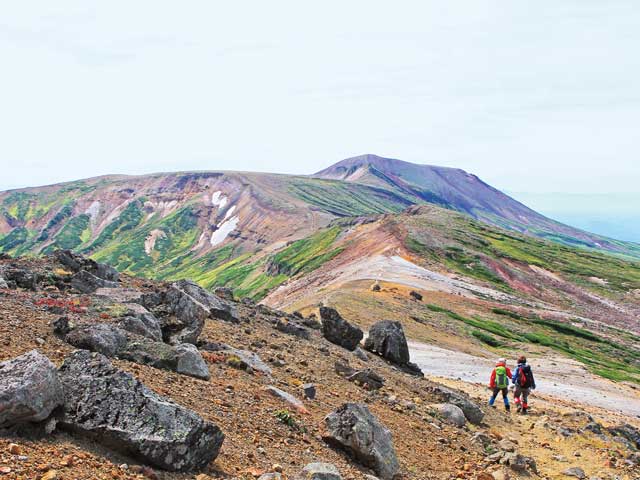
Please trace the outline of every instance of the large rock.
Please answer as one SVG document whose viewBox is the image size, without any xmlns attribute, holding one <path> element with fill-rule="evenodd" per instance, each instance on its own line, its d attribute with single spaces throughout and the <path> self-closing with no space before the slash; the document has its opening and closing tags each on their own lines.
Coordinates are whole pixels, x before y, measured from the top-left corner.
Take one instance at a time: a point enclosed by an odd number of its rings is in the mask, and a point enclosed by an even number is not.
<svg viewBox="0 0 640 480">
<path fill-rule="evenodd" d="M 333 308 L 323 306 L 319 309 L 322 322 L 322 332 L 324 337 L 329 341 L 351 351 L 355 350 L 358 345 L 363 338 L 363 334 L 362 330 L 343 319 L 339 313 Z"/>
<path fill-rule="evenodd" d="M 462 410 L 458 406 L 448 403 L 436 405 L 437 410 L 446 422 L 454 425 L 458 427 L 463 427 L 466 423 L 466 418 Z"/>
<path fill-rule="evenodd" d="M 370 328 L 368 336 L 365 342 L 365 349 L 378 354 L 391 362 L 400 365 L 406 365 L 410 360 L 409 350 L 402 326 L 399 322 L 384 320 L 375 324 Z"/>
<path fill-rule="evenodd" d="M 63 388 L 58 378 L 55 366 L 51 363 L 49 359 L 37 351 L 33 350 L 14 359 L 0 363 L 0 428 L 24 422 L 37 422 L 46 419 L 54 409 L 63 404 Z"/>
<path fill-rule="evenodd" d="M 384 378 L 372 369 L 365 369 L 356 372 L 346 378 L 350 381 L 355 382 L 360 385 L 369 390 L 376 390 L 382 388 L 384 384 Z"/>
<path fill-rule="evenodd" d="M 177 321 L 173 324 L 166 324 L 167 328 L 164 337 L 171 343 L 196 343 L 204 325 L 204 321 L 208 318 L 216 318 L 235 323 L 239 323 L 236 310 L 232 305 L 207 291 L 192 281 L 186 280 L 181 280 L 172 284 L 166 293 L 164 300 L 168 305 L 171 312 Z"/>
<path fill-rule="evenodd" d="M 20 267 L 9 266 L 4 268 L 0 272 L 1 276 L 4 278 L 5 282 L 9 288 L 15 288 L 17 287 L 34 291 L 37 290 L 39 278 L 38 274 L 29 269 Z"/>
<path fill-rule="evenodd" d="M 91 325 L 83 325 L 73 330 L 65 336 L 65 340 L 70 344 L 78 348 L 100 353 L 108 357 L 113 357 L 119 354 L 127 344 L 127 333 L 120 328 L 109 324 L 93 324 Z"/>
<path fill-rule="evenodd" d="M 282 319 L 278 319 L 274 326 L 275 329 L 281 332 L 301 338 L 308 340 L 310 337 L 310 333 L 308 329 L 301 324 L 296 321 L 287 321 Z"/>
<path fill-rule="evenodd" d="M 109 265 L 97 262 L 93 260 L 74 253 L 69 250 L 57 250 L 51 255 L 66 268 L 75 273 L 84 270 L 101 279 L 112 282 L 118 282 L 119 278 L 119 274 L 117 270 Z"/>
<path fill-rule="evenodd" d="M 294 480 L 342 480 L 339 470 L 333 464 L 325 463 L 312 463 L 307 465 L 306 465 L 300 473 L 294 477 Z"/>
<path fill-rule="evenodd" d="M 187 375 L 206 380 L 210 380 L 210 373 L 208 367 L 197 348 L 192 344 L 180 344 L 175 347 L 177 361 L 176 368 L 176 372 L 182 374 Z"/>
<path fill-rule="evenodd" d="M 324 438 L 330 445 L 344 449 L 362 464 L 373 469 L 382 480 L 392 480 L 399 477 L 399 464 L 395 452 L 390 431 L 381 424 L 371 413 L 364 404 L 346 403 L 325 418 L 325 423 L 327 430 L 327 434 Z"/>
<path fill-rule="evenodd" d="M 460 392 L 456 392 L 440 385 L 434 385 L 436 386 L 427 387 L 427 391 L 433 394 L 437 397 L 444 403 L 449 403 L 458 406 L 463 411 L 466 418 L 472 423 L 476 425 L 480 425 L 484 416 L 484 412 L 466 395 Z"/>
<path fill-rule="evenodd" d="M 116 282 L 103 279 L 85 270 L 80 270 L 71 277 L 71 286 L 77 290 L 85 294 L 89 294 L 94 292 L 100 288 L 116 288 L 120 285 Z"/>
<path fill-rule="evenodd" d="M 250 373 L 254 371 L 270 376 L 272 372 L 271 368 L 262 360 L 258 354 L 247 350 L 237 349 L 228 345 L 209 342 L 202 342 L 198 344 L 202 350 L 216 352 L 222 352 L 226 354 L 230 357 L 235 357 L 240 365 L 242 369 Z"/>
<path fill-rule="evenodd" d="M 224 439 L 224 435 L 217 426 L 204 420 L 195 413 L 152 391 L 130 374 L 117 369 L 102 355 L 81 350 L 74 352 L 66 358 L 59 371 L 66 397 L 59 425 L 73 431 L 85 434 L 99 442 L 133 456 L 158 468 L 174 471 L 189 471 L 203 468 L 216 458 Z"/>
<path fill-rule="evenodd" d="M 625 424 L 617 426 L 608 428 L 609 432 L 617 436 L 620 436 L 631 442 L 631 444 L 640 449 L 640 430 L 637 428 L 629 424 Z"/>
<path fill-rule="evenodd" d="M 125 315 L 120 322 L 120 327 L 128 331 L 145 337 L 155 341 L 162 341 L 162 332 L 159 320 L 151 313 L 147 311 L 138 313 Z"/>
</svg>

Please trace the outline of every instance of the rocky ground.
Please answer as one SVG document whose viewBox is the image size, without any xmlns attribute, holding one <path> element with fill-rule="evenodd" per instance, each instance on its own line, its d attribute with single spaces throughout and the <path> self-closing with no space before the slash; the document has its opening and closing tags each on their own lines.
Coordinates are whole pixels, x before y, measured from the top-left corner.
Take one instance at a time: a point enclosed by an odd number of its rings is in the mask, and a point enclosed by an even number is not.
<svg viewBox="0 0 640 480">
<path fill-rule="evenodd" d="M 0 476 L 9 479 L 134 479 L 280 478 L 355 479 L 376 478 L 435 479 L 575 478 L 638 479 L 638 432 L 629 418 L 608 416 L 600 410 L 586 411 L 576 404 L 560 404 L 542 399 L 529 417 L 485 408 L 485 393 L 476 385 L 450 381 L 451 390 L 419 375 L 411 364 L 401 327 L 389 323 L 378 326 L 363 345 L 363 332 L 329 310 L 302 318 L 246 302 L 233 302 L 223 290 L 214 296 L 187 283 L 167 284 L 118 275 L 107 268 L 70 255 L 37 260 L 3 258 L 0 268 L 0 361 L 8 362 L 35 349 L 53 363 L 47 373 L 59 377 L 63 389 L 42 391 L 54 403 L 36 424 L 26 424 L 11 406 L 19 403 L 9 381 L 11 366 L 0 366 Z M 193 426 L 197 435 L 177 434 L 186 423 Z M 340 476 L 328 466 L 304 468 L 317 461 L 335 466 Z M 207 465 L 197 465 L 199 458 L 212 457 Z M 135 437 L 138 431 L 150 432 L 145 439 Z M 224 434 L 220 452 L 217 428 Z M 187 460 L 193 468 L 186 473 L 182 467 Z M 95 353 L 71 353 L 81 348 Z M 171 422 L 174 417 L 190 421 Z M 167 440 L 168 431 L 177 435 Z"/>
</svg>

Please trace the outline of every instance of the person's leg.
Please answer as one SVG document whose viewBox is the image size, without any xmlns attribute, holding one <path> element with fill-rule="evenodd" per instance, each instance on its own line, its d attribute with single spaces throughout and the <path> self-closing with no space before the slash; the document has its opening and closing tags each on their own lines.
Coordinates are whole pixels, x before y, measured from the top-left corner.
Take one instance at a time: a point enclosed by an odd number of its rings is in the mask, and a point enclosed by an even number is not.
<svg viewBox="0 0 640 480">
<path fill-rule="evenodd" d="M 489 401 L 489 406 L 493 406 L 499 391 L 498 389 L 494 387 L 492 393 L 492 395 Z"/>
<path fill-rule="evenodd" d="M 515 403 L 518 410 L 519 412 L 521 409 L 520 400 L 520 396 L 521 392 L 520 391 L 520 387 L 517 385 L 516 384 L 514 391 L 514 403 Z"/>
<path fill-rule="evenodd" d="M 528 408 L 528 398 L 530 391 L 529 387 L 525 389 L 522 389 L 522 404 L 523 412 L 527 413 L 526 412 Z"/>
<path fill-rule="evenodd" d="M 501 391 L 505 408 L 508 411 L 510 411 L 510 406 L 508 396 L 508 392 L 507 388 L 502 388 Z"/>
</svg>

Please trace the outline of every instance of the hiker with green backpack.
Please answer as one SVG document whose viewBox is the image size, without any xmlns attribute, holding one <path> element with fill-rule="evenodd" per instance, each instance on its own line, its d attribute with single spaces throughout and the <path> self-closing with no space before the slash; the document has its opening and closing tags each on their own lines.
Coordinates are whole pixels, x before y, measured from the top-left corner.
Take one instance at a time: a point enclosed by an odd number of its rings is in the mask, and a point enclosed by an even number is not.
<svg viewBox="0 0 640 480">
<path fill-rule="evenodd" d="M 489 401 L 489 406 L 493 407 L 498 394 L 498 393 L 502 393 L 505 409 L 510 412 L 510 406 L 508 396 L 508 392 L 509 380 L 512 375 L 510 370 L 506 365 L 506 360 L 502 358 L 497 361 L 496 365 L 491 374 L 489 388 L 492 389 L 492 396 Z"/>
</svg>

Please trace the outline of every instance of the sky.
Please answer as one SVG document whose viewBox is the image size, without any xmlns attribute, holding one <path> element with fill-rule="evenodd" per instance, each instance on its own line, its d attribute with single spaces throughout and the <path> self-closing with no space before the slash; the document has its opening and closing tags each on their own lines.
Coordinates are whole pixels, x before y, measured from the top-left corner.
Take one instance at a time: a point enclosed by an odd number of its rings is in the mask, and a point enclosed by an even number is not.
<svg viewBox="0 0 640 480">
<path fill-rule="evenodd" d="M 110 173 L 133 173 L 201 169 L 247 170 L 307 174 L 350 156 L 371 153 L 421 163 L 459 167 L 476 174 L 498 188 L 514 192 L 604 195 L 638 192 L 640 181 L 640 54 L 640 11 L 633 0 L 490 1 L 484 0 L 356 1 L 343 2 L 257 1 L 228 2 L 104 1 L 26 2 L 6 2 L 0 20 L 0 189 L 38 185 Z"/>
</svg>

